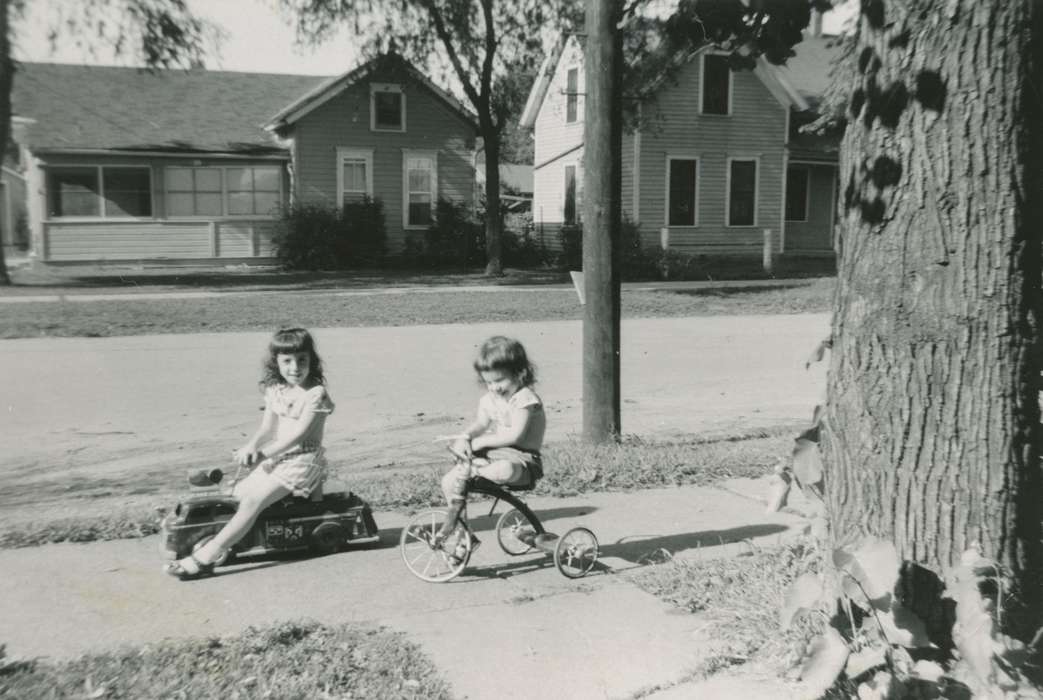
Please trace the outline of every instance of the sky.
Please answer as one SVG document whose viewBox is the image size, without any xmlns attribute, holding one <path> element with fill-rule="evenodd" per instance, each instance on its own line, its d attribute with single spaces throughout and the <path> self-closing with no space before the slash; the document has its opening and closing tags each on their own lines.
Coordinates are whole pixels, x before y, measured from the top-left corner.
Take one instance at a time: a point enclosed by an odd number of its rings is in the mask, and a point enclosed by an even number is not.
<svg viewBox="0 0 1043 700">
<path fill-rule="evenodd" d="M 317 48 L 296 46 L 292 22 L 279 13 L 277 0 L 188 0 L 188 4 L 195 14 L 210 20 L 227 32 L 218 57 L 210 57 L 206 62 L 207 68 L 234 71 L 328 76 L 343 73 L 355 67 L 359 60 L 355 38 L 347 31 L 342 31 Z M 53 20 L 56 7 L 80 0 L 30 0 L 25 19 L 14 23 L 14 56 L 21 61 L 127 65 L 126 58 L 118 58 L 102 49 L 91 55 L 69 44 L 52 51 L 47 40 L 48 28 Z M 823 28 L 826 33 L 838 33 L 844 21 L 853 14 L 857 1 L 844 0 L 842 6 L 824 16 Z"/>
</svg>

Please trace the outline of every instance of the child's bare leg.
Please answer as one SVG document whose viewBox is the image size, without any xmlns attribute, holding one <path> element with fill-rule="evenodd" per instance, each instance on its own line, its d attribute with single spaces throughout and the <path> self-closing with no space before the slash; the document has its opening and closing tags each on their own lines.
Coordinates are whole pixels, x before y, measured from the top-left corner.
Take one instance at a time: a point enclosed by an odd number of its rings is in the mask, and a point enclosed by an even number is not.
<svg viewBox="0 0 1043 700">
<path fill-rule="evenodd" d="M 448 536 L 455 528 L 466 501 L 466 484 L 470 477 L 471 467 L 466 463 L 462 462 L 457 464 L 444 475 L 441 484 L 444 497 L 445 496 L 448 507 L 447 515 L 439 534 L 442 538 Z"/>
<path fill-rule="evenodd" d="M 521 464 L 514 463 L 508 460 L 495 460 L 477 467 L 476 471 L 478 475 L 499 484 L 509 484 L 518 482 L 524 474 L 524 468 Z"/>
<path fill-rule="evenodd" d="M 234 515 L 215 536 L 195 553 L 196 559 L 205 564 L 216 560 L 221 553 L 232 546 L 245 536 L 262 510 L 289 494 L 288 489 L 262 469 L 256 469 L 235 487 L 234 494 L 239 497 L 239 505 Z"/>
</svg>

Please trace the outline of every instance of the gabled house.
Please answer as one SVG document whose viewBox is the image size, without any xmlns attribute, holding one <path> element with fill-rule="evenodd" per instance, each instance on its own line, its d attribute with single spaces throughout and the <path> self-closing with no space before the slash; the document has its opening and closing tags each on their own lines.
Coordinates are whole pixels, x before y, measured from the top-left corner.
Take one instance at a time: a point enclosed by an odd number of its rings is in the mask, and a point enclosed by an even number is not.
<svg viewBox="0 0 1043 700">
<path fill-rule="evenodd" d="M 282 108 L 265 126 L 291 151 L 295 193 L 299 201 L 342 204 L 368 196 L 383 201 L 390 250 L 401 249 L 409 236 L 424 231 L 432 222 L 438 198 L 474 204 L 477 120 L 468 109 L 394 52 L 371 61 L 350 72 L 327 81 Z"/>
<path fill-rule="evenodd" d="M 27 184 L 26 204 L 31 254 L 41 262 L 128 260 L 255 260 L 273 257 L 272 236 L 279 210 L 295 200 L 338 206 L 364 194 L 383 200 L 391 251 L 401 246 L 409 229 L 425 229 L 438 196 L 473 202 L 474 121 L 456 102 L 398 56 L 383 56 L 337 78 L 196 70 L 148 72 L 132 68 L 23 63 L 18 67 L 12 107 L 21 127 L 13 132 L 20 157 L 7 163 Z"/>
<path fill-rule="evenodd" d="M 641 127 L 624 133 L 622 155 L 622 204 L 624 215 L 639 226 L 644 245 L 658 245 L 693 254 L 761 254 L 766 229 L 776 252 L 795 254 L 831 254 L 836 185 L 837 139 L 810 138 L 797 133 L 797 124 L 806 122 L 826 84 L 831 51 L 827 37 L 807 37 L 796 49 L 798 55 L 783 69 L 760 59 L 752 71 L 731 71 L 726 56 L 707 47 L 686 57 L 673 80 L 662 80 L 650 102 L 642 107 Z M 555 246 L 562 225 L 581 223 L 583 166 L 584 77 L 582 43 L 572 35 L 547 56 L 528 99 L 521 123 L 534 131 L 534 223 L 546 246 Z"/>
</svg>

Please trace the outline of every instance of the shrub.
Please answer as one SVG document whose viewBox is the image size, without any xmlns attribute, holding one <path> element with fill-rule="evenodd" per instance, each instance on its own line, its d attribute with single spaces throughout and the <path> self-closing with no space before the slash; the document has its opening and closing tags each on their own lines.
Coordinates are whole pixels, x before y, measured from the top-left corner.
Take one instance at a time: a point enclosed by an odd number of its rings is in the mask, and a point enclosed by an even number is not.
<svg viewBox="0 0 1043 700">
<path fill-rule="evenodd" d="M 305 203 L 292 205 L 283 210 L 276 224 L 273 240 L 278 260 L 284 267 L 292 269 L 330 269 L 334 267 L 338 256 L 336 242 L 340 224 L 338 213 L 336 209 L 314 204 Z"/>
<path fill-rule="evenodd" d="M 367 196 L 362 201 L 345 204 L 342 211 L 343 231 L 340 247 L 344 266 L 349 267 L 376 265 L 382 261 L 386 253 L 386 224 L 382 201 L 378 199 L 372 199 Z"/>
<path fill-rule="evenodd" d="M 571 270 L 582 270 L 582 240 L 583 230 L 581 224 L 564 224 L 559 231 L 559 238 L 561 250 L 556 262 L 560 267 Z"/>
<path fill-rule="evenodd" d="M 386 246 L 386 224 L 381 200 L 366 197 L 362 201 L 346 204 L 341 210 L 321 204 L 307 203 L 294 204 L 283 211 L 277 223 L 273 239 L 277 257 L 282 265 L 291 269 L 343 269 L 377 264 L 384 258 Z"/>
</svg>

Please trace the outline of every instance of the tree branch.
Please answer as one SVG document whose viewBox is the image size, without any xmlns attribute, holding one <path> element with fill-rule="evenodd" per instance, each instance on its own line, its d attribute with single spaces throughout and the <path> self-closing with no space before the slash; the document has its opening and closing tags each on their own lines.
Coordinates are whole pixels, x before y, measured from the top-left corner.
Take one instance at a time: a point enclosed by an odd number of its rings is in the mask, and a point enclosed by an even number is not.
<svg viewBox="0 0 1043 700">
<path fill-rule="evenodd" d="M 480 82 L 482 97 L 487 104 L 491 97 L 492 75 L 497 42 L 492 9 L 493 0 L 482 0 L 483 17 L 486 29 L 485 36 L 485 54 L 482 67 Z M 488 110 L 490 119 L 493 119 L 492 110 Z M 499 128 L 498 121 L 492 126 Z"/>
<path fill-rule="evenodd" d="M 453 67 L 457 74 L 466 95 L 480 115 L 482 110 L 482 103 L 478 92 L 468 79 L 468 75 L 465 69 L 446 26 L 443 16 L 432 0 L 423 0 L 423 5 L 427 10 L 435 27 L 436 32 L 443 44 Z"/>
</svg>

